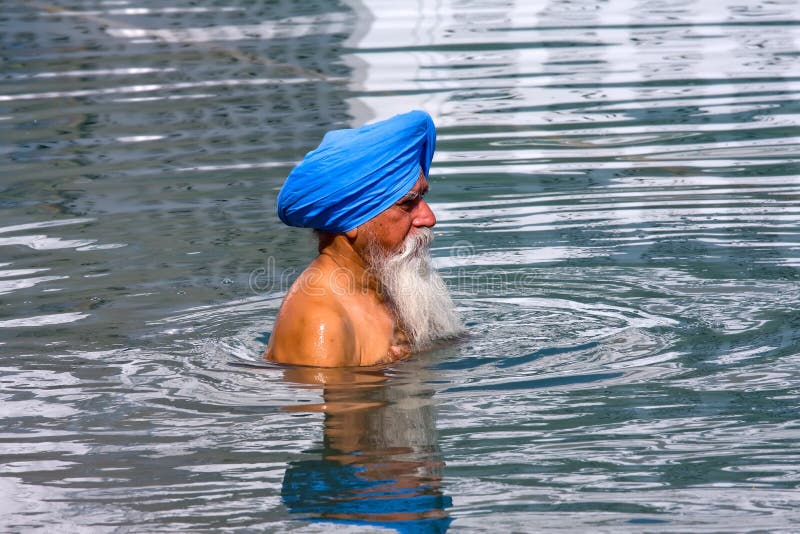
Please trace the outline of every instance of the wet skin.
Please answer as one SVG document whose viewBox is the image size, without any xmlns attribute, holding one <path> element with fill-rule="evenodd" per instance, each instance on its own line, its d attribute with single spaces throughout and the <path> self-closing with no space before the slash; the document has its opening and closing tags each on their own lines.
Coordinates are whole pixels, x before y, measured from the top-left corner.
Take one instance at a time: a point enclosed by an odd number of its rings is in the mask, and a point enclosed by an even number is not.
<svg viewBox="0 0 800 534">
<path fill-rule="evenodd" d="M 379 283 L 367 269 L 365 261 L 367 247 L 372 242 L 387 252 L 400 250 L 407 237 L 417 229 L 436 225 L 435 216 L 423 198 L 428 189 L 427 179 L 421 171 L 417 183 L 403 198 L 369 221 L 354 229 L 340 234 L 321 233 L 319 255 L 296 280 L 289 290 L 279 311 L 265 355 L 267 359 L 280 363 L 323 367 L 366 366 L 387 363 L 408 357 L 411 352 L 410 344 L 387 303 L 381 295 Z"/>
</svg>

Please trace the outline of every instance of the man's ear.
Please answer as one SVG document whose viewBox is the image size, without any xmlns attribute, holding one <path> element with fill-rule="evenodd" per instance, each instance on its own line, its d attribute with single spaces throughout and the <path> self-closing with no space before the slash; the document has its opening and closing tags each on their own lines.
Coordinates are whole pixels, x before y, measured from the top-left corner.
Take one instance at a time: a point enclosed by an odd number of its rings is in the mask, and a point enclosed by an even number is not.
<svg viewBox="0 0 800 534">
<path fill-rule="evenodd" d="M 354 229 L 344 232 L 344 235 L 347 237 L 350 242 L 354 242 L 356 239 L 358 235 L 358 227 L 354 228 Z"/>
</svg>

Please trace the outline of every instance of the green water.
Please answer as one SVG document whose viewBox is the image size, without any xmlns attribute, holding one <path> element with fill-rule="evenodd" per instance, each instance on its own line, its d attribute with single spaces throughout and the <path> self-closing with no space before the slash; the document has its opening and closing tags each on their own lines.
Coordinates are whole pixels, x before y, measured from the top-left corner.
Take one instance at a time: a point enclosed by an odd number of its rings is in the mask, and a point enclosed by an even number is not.
<svg viewBox="0 0 800 534">
<path fill-rule="evenodd" d="M 63 1 L 58 3 L 6 1 L 0 14 L 0 411 L 0 531 L 9 532 L 301 531 L 500 532 L 577 531 L 794 531 L 798 522 L 800 410 L 800 104 L 800 26 L 796 2 L 563 1 L 323 2 Z M 416 107 L 430 112 L 439 128 L 429 197 L 438 218 L 434 253 L 469 331 L 467 337 L 386 369 L 315 374 L 261 365 L 260 358 L 284 291 L 316 251 L 310 232 L 284 227 L 275 216 L 275 196 L 289 169 L 331 129 L 359 125 Z"/>
</svg>

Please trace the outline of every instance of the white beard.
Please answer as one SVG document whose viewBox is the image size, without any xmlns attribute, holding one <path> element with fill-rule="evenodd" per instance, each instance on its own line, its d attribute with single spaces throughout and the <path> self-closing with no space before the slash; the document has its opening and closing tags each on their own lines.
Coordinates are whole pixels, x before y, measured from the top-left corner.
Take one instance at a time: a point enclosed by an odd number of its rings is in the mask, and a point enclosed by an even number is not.
<svg viewBox="0 0 800 534">
<path fill-rule="evenodd" d="M 381 283 L 383 294 L 396 316 L 402 328 L 415 350 L 427 348 L 437 339 L 456 336 L 463 331 L 463 327 L 456 313 L 454 305 L 445 282 L 433 266 L 429 248 L 434 233 L 428 228 L 422 228 L 415 231 L 408 236 L 401 251 L 392 254 L 377 249 L 376 245 L 371 246 L 368 253 L 371 270 Z"/>
</svg>

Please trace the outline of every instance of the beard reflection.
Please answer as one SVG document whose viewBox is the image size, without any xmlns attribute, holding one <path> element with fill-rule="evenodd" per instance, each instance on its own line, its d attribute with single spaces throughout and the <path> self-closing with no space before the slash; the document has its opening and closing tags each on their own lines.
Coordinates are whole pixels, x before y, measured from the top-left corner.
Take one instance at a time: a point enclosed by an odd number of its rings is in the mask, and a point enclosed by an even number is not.
<svg viewBox="0 0 800 534">
<path fill-rule="evenodd" d="M 381 369 L 308 369 L 287 370 L 286 378 L 292 381 L 323 383 L 323 404 L 316 406 L 325 413 L 322 449 L 304 451 L 318 457 L 289 463 L 283 480 L 282 497 L 290 512 L 304 514 L 307 519 L 377 526 L 394 529 L 400 532 L 444 533 L 451 521 L 446 511 L 452 501 L 440 491 L 443 463 L 438 449 L 432 391 L 423 391 L 420 375 L 425 369 L 413 370 L 407 380 L 391 384 Z M 307 405 L 292 409 L 298 411 L 313 408 Z"/>
<path fill-rule="evenodd" d="M 370 269 L 380 282 L 383 294 L 414 349 L 419 350 L 427 348 L 438 339 L 453 337 L 462 332 L 463 328 L 448 289 L 443 279 L 433 266 L 430 249 L 434 233 L 428 228 L 421 228 L 408 235 L 400 252 L 385 252 L 374 240 L 369 246 L 367 254 Z"/>
</svg>

